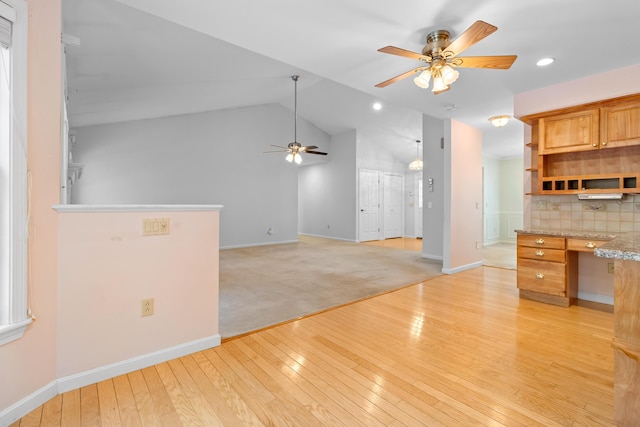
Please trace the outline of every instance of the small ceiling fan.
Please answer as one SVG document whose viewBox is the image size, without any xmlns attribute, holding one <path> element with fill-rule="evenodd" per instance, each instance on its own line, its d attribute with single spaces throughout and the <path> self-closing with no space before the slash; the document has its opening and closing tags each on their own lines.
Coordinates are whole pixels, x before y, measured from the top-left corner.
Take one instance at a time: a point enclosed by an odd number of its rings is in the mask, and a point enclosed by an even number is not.
<svg viewBox="0 0 640 427">
<path fill-rule="evenodd" d="M 294 162 L 299 165 L 302 161 L 301 153 L 315 154 L 320 155 L 328 155 L 325 152 L 315 151 L 318 147 L 313 145 L 309 146 L 302 146 L 297 140 L 297 82 L 300 76 L 296 75 L 290 76 L 294 82 L 294 141 L 290 143 L 285 147 L 284 146 L 272 145 L 270 146 L 278 148 L 278 150 L 268 151 L 264 151 L 267 153 L 288 152 L 288 153 L 285 159 L 289 162 Z"/>
<path fill-rule="evenodd" d="M 385 87 L 400 80 L 415 74 L 420 73 L 414 80 L 415 85 L 425 89 L 429 87 L 429 81 L 433 78 L 433 86 L 432 91 L 436 95 L 449 90 L 451 84 L 457 80 L 459 72 L 453 68 L 478 68 L 509 69 L 518 56 L 514 55 L 492 56 L 461 57 L 457 56 L 476 43 L 496 31 L 497 27 L 480 20 L 474 23 L 455 40 L 450 41 L 450 32 L 443 30 L 437 30 L 427 34 L 426 43 L 421 54 L 393 46 L 387 46 L 377 50 L 380 52 L 387 53 L 421 61 L 427 64 L 416 68 L 380 83 L 375 87 Z"/>
</svg>

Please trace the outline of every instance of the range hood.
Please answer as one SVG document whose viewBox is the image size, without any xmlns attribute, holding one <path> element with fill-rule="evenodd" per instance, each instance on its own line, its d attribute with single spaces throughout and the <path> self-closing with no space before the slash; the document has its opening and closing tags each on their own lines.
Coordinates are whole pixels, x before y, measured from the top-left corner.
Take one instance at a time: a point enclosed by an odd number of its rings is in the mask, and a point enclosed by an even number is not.
<svg viewBox="0 0 640 427">
<path fill-rule="evenodd" d="M 583 193 L 578 195 L 578 199 L 581 200 L 622 200 L 623 196 L 623 193 Z"/>
</svg>

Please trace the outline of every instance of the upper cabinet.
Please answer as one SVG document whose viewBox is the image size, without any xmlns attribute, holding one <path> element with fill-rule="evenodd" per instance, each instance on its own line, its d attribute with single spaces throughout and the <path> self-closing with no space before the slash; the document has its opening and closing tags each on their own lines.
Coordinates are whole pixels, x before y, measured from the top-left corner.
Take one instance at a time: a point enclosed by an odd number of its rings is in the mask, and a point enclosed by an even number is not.
<svg viewBox="0 0 640 427">
<path fill-rule="evenodd" d="M 601 117 L 600 144 L 603 147 L 620 147 L 640 144 L 640 100 L 634 100 L 602 108 L 600 113 Z"/>
<path fill-rule="evenodd" d="M 529 179 L 530 194 L 561 194 L 621 192 L 628 193 L 640 193 L 640 94 L 622 97 L 525 116 L 519 119 L 531 126 L 531 142 L 526 144 L 527 152 L 531 157 L 525 166 Z"/>
<path fill-rule="evenodd" d="M 583 151 L 597 149 L 599 145 L 599 109 L 589 109 L 584 111 L 579 111 L 555 115 L 550 117 L 539 118 L 539 154 L 545 154 L 568 152 Z"/>
</svg>

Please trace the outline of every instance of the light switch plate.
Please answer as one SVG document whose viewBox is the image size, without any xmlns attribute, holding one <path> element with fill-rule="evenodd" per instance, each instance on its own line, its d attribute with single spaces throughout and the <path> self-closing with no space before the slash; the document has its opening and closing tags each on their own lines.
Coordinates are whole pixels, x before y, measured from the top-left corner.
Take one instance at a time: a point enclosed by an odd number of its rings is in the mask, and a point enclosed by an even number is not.
<svg viewBox="0 0 640 427">
<path fill-rule="evenodd" d="M 169 235 L 169 218 L 143 218 L 143 236 L 165 235 Z"/>
</svg>

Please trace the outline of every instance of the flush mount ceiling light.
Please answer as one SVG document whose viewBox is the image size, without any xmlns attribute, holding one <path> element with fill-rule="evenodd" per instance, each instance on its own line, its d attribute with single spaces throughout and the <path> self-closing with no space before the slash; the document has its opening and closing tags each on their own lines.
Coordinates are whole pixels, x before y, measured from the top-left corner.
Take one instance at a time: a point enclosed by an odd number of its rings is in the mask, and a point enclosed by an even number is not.
<svg viewBox="0 0 640 427">
<path fill-rule="evenodd" d="M 297 140 L 297 82 L 300 76 L 294 75 L 290 77 L 294 82 L 294 142 L 289 143 L 287 147 L 275 145 L 270 145 L 279 149 L 274 151 L 267 151 L 264 153 L 284 152 L 288 153 L 285 158 L 289 163 L 294 162 L 299 165 L 302 161 L 301 153 L 315 154 L 320 155 L 328 155 L 324 152 L 315 151 L 318 147 L 313 145 L 309 146 L 302 146 Z"/>
<path fill-rule="evenodd" d="M 547 57 L 549 58 L 543 58 L 538 61 L 537 61 L 536 65 L 540 67 L 546 66 L 549 65 L 554 62 L 555 59 L 553 58 Z"/>
<path fill-rule="evenodd" d="M 372 107 L 375 110 L 381 110 L 382 106 L 381 103 L 377 102 L 375 102 Z"/>
<path fill-rule="evenodd" d="M 510 119 L 510 115 L 500 115 L 498 116 L 494 116 L 490 118 L 489 119 L 489 120 L 493 126 L 498 127 L 502 127 L 506 125 Z"/>
<path fill-rule="evenodd" d="M 417 143 L 416 150 L 416 158 L 409 165 L 409 169 L 411 170 L 418 171 L 423 169 L 423 163 L 422 159 L 419 154 L 419 145 L 421 141 L 420 140 L 416 140 L 416 145 Z"/>
<path fill-rule="evenodd" d="M 497 30 L 497 27 L 482 21 L 476 21 L 456 39 L 450 42 L 450 32 L 443 30 L 437 30 L 427 34 L 426 43 L 421 54 L 392 46 L 386 46 L 377 51 L 421 61 L 428 64 L 414 69 L 380 83 L 375 87 L 385 87 L 407 77 L 420 73 L 414 80 L 415 84 L 421 88 L 427 89 L 431 80 L 433 81 L 432 92 L 437 95 L 450 89 L 450 85 L 458 79 L 460 73 L 453 67 L 469 68 L 508 69 L 516 59 L 517 55 L 469 57 L 456 57 L 462 52 Z"/>
</svg>

